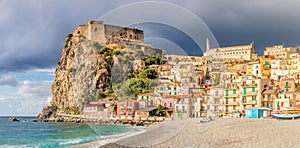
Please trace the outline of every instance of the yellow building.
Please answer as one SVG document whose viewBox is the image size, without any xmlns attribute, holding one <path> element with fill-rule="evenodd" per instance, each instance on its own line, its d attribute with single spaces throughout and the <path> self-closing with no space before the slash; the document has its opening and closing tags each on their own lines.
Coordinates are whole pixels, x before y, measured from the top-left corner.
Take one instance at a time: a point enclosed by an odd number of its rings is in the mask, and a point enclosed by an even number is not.
<svg viewBox="0 0 300 148">
<path fill-rule="evenodd" d="M 236 83 L 232 77 L 230 77 L 225 85 L 225 90 L 223 108 L 223 113 L 226 115 L 230 115 L 234 112 L 237 111 L 241 111 L 240 104 L 240 93 L 239 84 L 237 82 Z M 232 83 L 229 83 L 230 82 Z"/>
<path fill-rule="evenodd" d="M 295 49 L 291 47 L 285 47 L 282 45 L 278 45 L 276 46 L 270 47 L 266 47 L 266 50 L 264 51 L 264 55 L 270 56 L 274 56 L 276 58 L 281 58 L 286 59 L 290 57 L 290 53 L 291 54 L 295 52 Z"/>
<path fill-rule="evenodd" d="M 266 55 L 267 56 L 260 57 L 259 60 L 261 69 L 261 73 L 263 78 L 270 78 L 271 76 L 271 60 L 274 59 L 274 56 L 270 56 Z"/>
</svg>

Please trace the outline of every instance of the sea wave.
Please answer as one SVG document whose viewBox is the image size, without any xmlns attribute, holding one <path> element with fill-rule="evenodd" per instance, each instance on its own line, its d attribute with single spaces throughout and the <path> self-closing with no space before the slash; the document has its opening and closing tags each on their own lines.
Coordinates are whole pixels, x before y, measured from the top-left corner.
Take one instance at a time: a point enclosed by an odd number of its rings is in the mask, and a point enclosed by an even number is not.
<svg viewBox="0 0 300 148">
<path fill-rule="evenodd" d="M 134 131 L 130 131 L 118 134 L 106 136 L 100 136 L 97 138 L 98 139 L 89 143 L 82 144 L 73 146 L 71 147 L 99 147 L 107 144 L 110 143 L 116 142 L 122 139 L 123 139 L 136 135 L 140 134 L 146 131 L 144 128 L 139 127 L 135 127 L 136 130 Z"/>
</svg>

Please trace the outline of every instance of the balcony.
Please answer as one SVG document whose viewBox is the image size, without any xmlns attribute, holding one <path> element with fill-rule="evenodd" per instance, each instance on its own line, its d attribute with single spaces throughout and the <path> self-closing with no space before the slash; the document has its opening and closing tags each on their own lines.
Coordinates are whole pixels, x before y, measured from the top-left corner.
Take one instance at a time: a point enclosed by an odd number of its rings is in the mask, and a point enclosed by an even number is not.
<svg viewBox="0 0 300 148">
<path fill-rule="evenodd" d="M 239 106 L 239 102 L 235 102 L 229 101 L 230 102 L 226 102 L 225 101 L 224 106 Z"/>
<path fill-rule="evenodd" d="M 223 97 L 228 98 L 239 98 L 240 95 L 238 94 L 229 94 L 227 97 L 226 95 Z"/>
<path fill-rule="evenodd" d="M 241 95 L 244 96 L 256 96 L 258 93 L 257 89 L 255 92 L 249 91 L 251 92 L 247 91 L 246 93 L 246 94 L 243 93 L 243 91 Z"/>
<path fill-rule="evenodd" d="M 257 104 L 257 100 L 251 100 L 249 101 L 244 102 L 241 104 L 246 105 L 252 105 Z"/>
<path fill-rule="evenodd" d="M 274 97 L 265 97 L 260 101 L 268 102 L 272 102 L 274 99 Z"/>
<path fill-rule="evenodd" d="M 257 83 L 245 83 L 243 84 L 242 82 L 241 86 L 244 87 L 257 87 Z"/>
<path fill-rule="evenodd" d="M 217 106 L 221 105 L 219 101 L 217 101 L 213 102 L 214 107 L 215 106 Z"/>
<path fill-rule="evenodd" d="M 221 98 L 221 96 L 219 95 L 215 95 L 212 97 L 217 98 Z"/>
<path fill-rule="evenodd" d="M 228 90 L 238 90 L 240 88 L 236 85 L 234 86 L 225 86 L 225 89 Z"/>
</svg>

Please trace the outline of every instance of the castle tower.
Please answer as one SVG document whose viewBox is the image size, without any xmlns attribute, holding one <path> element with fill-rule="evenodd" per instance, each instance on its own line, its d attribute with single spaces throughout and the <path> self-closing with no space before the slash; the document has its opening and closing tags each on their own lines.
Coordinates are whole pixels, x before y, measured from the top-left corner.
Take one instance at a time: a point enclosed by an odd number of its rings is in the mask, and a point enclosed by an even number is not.
<svg viewBox="0 0 300 148">
<path fill-rule="evenodd" d="M 208 37 L 206 40 L 206 50 L 207 52 L 210 48 L 210 42 Z"/>
<path fill-rule="evenodd" d="M 101 44 L 105 44 L 105 40 L 104 25 L 103 21 L 89 21 L 87 25 L 87 39 L 91 40 L 92 41 L 99 42 Z"/>
</svg>

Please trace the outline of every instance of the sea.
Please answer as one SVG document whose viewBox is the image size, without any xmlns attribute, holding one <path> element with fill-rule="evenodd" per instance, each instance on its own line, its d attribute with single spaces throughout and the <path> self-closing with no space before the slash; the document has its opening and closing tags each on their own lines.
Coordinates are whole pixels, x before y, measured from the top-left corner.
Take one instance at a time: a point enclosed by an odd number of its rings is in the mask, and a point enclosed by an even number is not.
<svg viewBox="0 0 300 148">
<path fill-rule="evenodd" d="M 86 123 L 61 123 L 39 122 L 29 122 L 37 117 L 17 117 L 21 122 L 10 122 L 8 117 L 0 117 L 0 148 L 19 147 L 25 148 L 30 147 L 30 148 L 34 147 L 40 148 L 65 147 L 74 146 L 94 141 L 100 141 L 99 146 L 110 142 L 143 132 L 145 130 L 141 127 L 117 125 L 88 124 Z"/>
</svg>

